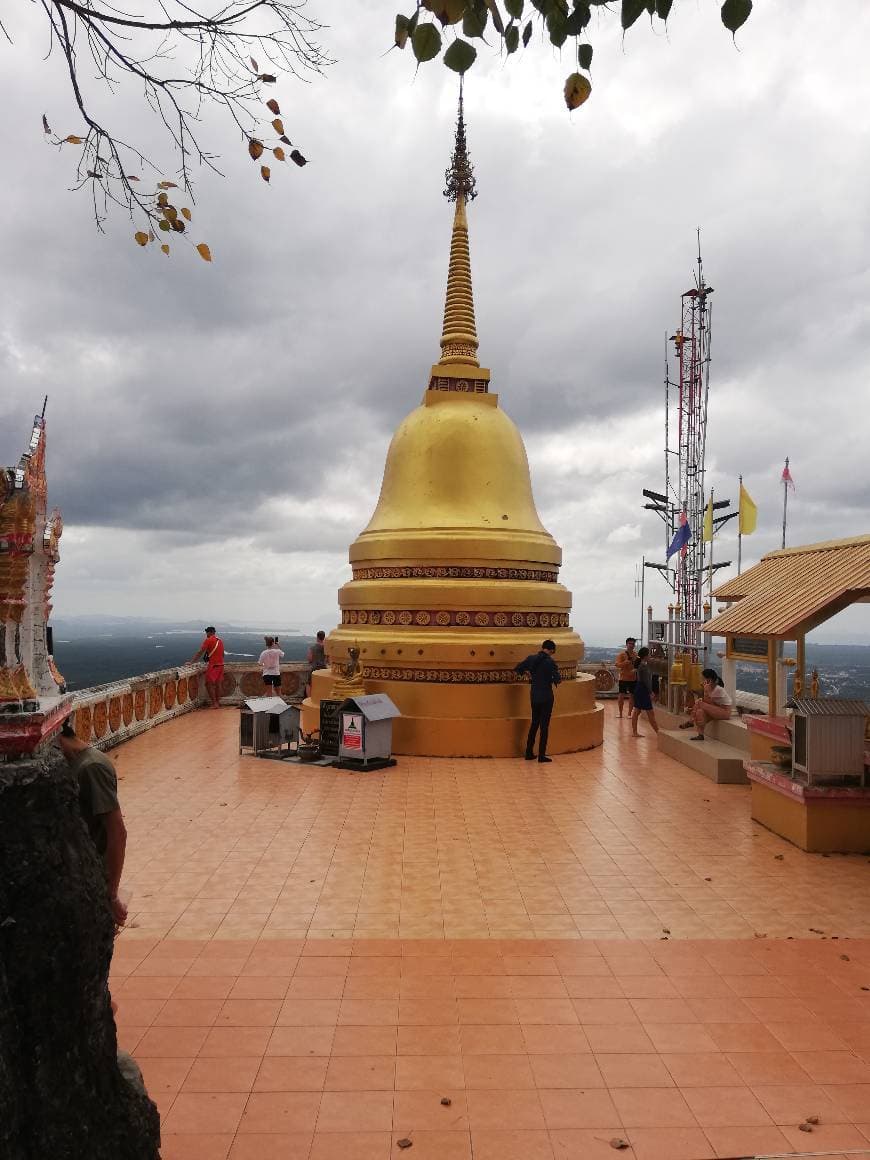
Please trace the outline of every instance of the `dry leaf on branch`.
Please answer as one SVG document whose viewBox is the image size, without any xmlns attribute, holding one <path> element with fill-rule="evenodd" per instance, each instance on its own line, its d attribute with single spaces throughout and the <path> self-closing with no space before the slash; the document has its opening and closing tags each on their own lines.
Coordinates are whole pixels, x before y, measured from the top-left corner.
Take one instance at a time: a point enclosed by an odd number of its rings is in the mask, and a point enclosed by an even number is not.
<svg viewBox="0 0 870 1160">
<path fill-rule="evenodd" d="M 283 149 L 279 146 L 273 149 L 273 153 L 276 159 L 283 162 L 286 156 Z"/>
<path fill-rule="evenodd" d="M 248 147 L 248 152 L 252 159 L 257 160 L 262 155 L 264 148 L 262 142 L 257 139 L 250 139 Z"/>
<path fill-rule="evenodd" d="M 290 156 L 297 166 L 301 167 L 307 164 L 307 160 L 297 149 L 293 149 Z"/>
<path fill-rule="evenodd" d="M 266 102 L 266 107 L 276 116 L 280 114 L 280 108 L 278 102 L 273 98 L 272 98 Z"/>
<path fill-rule="evenodd" d="M 271 171 L 270 167 L 263 165 L 260 170 L 262 179 L 268 183 L 270 180 L 271 175 Z"/>
<path fill-rule="evenodd" d="M 144 231 L 137 231 L 134 235 L 136 242 L 141 246 L 145 246 L 150 242 L 149 233 Z"/>
<path fill-rule="evenodd" d="M 201 257 L 208 262 L 212 262 L 212 255 L 209 246 L 205 243 L 199 243 L 196 248 Z"/>
</svg>

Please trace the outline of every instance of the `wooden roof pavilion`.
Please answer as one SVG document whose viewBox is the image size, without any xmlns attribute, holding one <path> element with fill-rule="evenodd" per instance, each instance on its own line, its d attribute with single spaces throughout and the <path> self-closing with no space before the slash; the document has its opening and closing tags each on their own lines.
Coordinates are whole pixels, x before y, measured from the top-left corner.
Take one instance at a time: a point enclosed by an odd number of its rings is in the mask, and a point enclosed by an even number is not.
<svg viewBox="0 0 870 1160">
<path fill-rule="evenodd" d="M 778 640 L 797 640 L 853 603 L 870 602 L 870 534 L 846 539 L 834 540 L 767 553 L 757 565 L 719 587 L 713 595 L 719 602 L 734 602 L 732 606 L 706 624 L 703 630 L 717 636 L 763 637 Z"/>
</svg>

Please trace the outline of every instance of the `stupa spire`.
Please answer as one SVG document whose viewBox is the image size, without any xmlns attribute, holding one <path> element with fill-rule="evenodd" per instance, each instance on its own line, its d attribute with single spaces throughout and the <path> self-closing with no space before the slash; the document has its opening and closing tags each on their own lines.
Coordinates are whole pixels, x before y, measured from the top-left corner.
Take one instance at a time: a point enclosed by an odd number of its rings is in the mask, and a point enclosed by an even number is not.
<svg viewBox="0 0 870 1160">
<path fill-rule="evenodd" d="M 471 273 L 466 204 L 477 196 L 475 177 L 468 152 L 463 111 L 462 81 L 460 80 L 458 114 L 454 148 L 450 165 L 446 171 L 444 196 L 455 204 L 446 295 L 441 342 L 442 355 L 438 365 L 456 364 L 479 367 L 477 355 L 478 343 L 475 318 Z"/>
</svg>

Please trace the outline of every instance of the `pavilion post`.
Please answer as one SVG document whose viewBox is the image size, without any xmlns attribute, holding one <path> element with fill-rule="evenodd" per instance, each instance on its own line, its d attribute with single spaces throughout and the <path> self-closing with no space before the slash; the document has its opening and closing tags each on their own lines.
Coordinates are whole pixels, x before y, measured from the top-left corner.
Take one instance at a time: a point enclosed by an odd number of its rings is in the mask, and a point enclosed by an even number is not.
<svg viewBox="0 0 870 1160">
<path fill-rule="evenodd" d="M 776 643 L 772 638 L 768 638 L 768 715 L 772 717 L 776 716 L 777 708 L 777 692 L 778 676 L 777 672 L 778 662 Z"/>
</svg>

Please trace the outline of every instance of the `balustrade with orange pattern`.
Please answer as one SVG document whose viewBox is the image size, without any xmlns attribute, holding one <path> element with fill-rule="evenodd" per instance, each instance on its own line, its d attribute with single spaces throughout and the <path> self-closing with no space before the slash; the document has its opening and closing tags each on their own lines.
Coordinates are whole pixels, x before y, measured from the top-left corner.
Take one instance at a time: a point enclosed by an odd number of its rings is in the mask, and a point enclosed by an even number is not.
<svg viewBox="0 0 870 1160">
<path fill-rule="evenodd" d="M 208 700 L 204 679 L 205 665 L 196 664 L 162 670 L 79 691 L 74 694 L 74 728 L 80 738 L 101 749 L 109 749 L 138 734 L 192 710 L 206 707 Z M 242 662 L 226 664 L 221 694 L 221 705 L 240 705 L 245 699 L 267 694 L 259 668 Z M 289 701 L 302 697 L 308 667 L 303 661 L 282 665 L 280 694 Z"/>
</svg>

